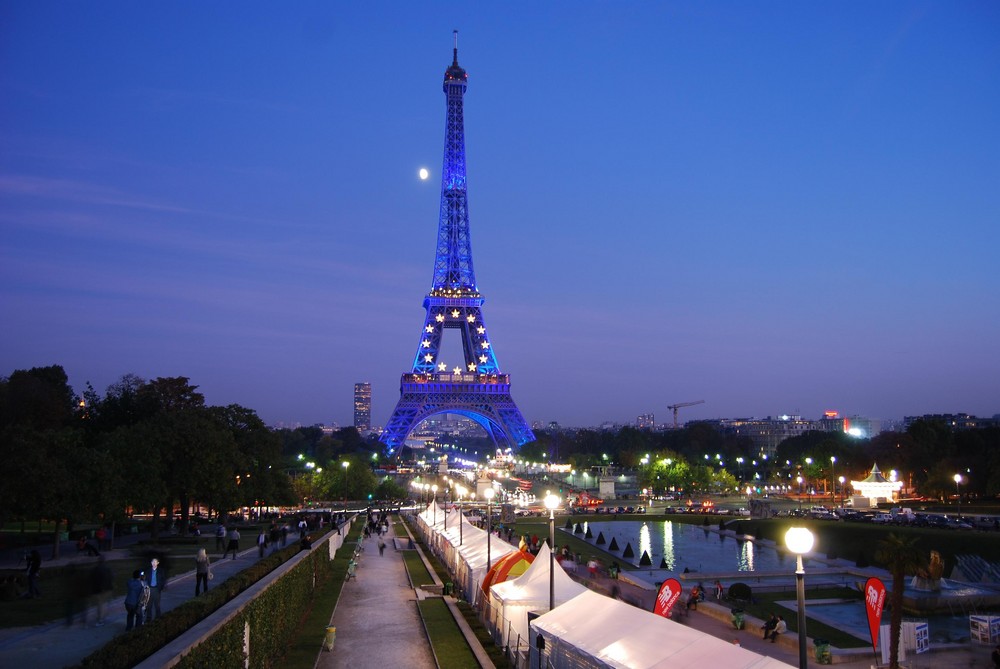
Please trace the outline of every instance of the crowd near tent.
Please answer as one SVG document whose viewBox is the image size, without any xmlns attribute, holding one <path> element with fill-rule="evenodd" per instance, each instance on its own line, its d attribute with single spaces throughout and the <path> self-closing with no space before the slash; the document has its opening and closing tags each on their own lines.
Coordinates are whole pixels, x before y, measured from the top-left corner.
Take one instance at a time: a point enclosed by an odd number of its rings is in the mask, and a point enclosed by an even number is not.
<svg viewBox="0 0 1000 669">
<path fill-rule="evenodd" d="M 491 587 L 489 617 L 492 627 L 496 629 L 503 645 L 519 648 L 528 644 L 528 612 L 548 612 L 550 593 L 550 549 L 543 542 L 538 554 L 523 575 L 515 579 L 499 583 Z M 573 580 L 556 561 L 552 573 L 554 577 L 554 599 L 556 607 L 587 591 L 585 586 Z"/>
<path fill-rule="evenodd" d="M 584 667 L 606 667 L 636 669 L 703 669 L 708 666 L 730 669 L 792 669 L 792 665 L 761 655 L 654 614 L 589 590 L 530 622 L 530 665 L 566 669 Z"/>
</svg>

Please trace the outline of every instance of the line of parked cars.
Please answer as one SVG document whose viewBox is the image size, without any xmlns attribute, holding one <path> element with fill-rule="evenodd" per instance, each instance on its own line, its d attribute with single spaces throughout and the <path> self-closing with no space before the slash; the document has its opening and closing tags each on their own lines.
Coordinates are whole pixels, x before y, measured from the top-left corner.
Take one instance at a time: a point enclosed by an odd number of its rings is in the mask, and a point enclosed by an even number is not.
<svg viewBox="0 0 1000 669">
<path fill-rule="evenodd" d="M 794 517 L 808 517 L 808 518 L 888 525 L 960 530 L 1000 531 L 1000 519 L 989 516 L 972 517 L 923 512 L 914 512 L 908 508 L 895 507 L 887 511 L 870 510 L 866 511 L 846 508 L 828 509 L 824 507 L 815 507 L 810 509 L 792 510 L 783 515 Z"/>
</svg>

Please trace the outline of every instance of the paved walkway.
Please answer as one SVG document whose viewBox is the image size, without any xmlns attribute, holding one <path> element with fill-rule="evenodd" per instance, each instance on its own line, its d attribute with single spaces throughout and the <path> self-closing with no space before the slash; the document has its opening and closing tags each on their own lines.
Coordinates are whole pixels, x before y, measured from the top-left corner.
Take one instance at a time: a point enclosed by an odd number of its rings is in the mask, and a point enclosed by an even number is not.
<svg viewBox="0 0 1000 669">
<path fill-rule="evenodd" d="M 401 552 L 396 550 L 393 543 L 394 530 L 391 524 L 383 556 L 379 556 L 377 536 L 363 541 L 364 550 L 355 577 L 344 584 L 330 623 L 336 627 L 336 643 L 333 652 L 321 652 L 316 664 L 317 669 L 333 669 L 367 667 L 382 668 L 435 669 L 436 665 L 417 608 L 415 592 L 409 582 Z M 349 543 L 339 550 L 352 550 Z M 358 522 L 363 522 L 363 516 L 359 516 Z"/>
<path fill-rule="evenodd" d="M 96 609 L 88 609 L 86 625 L 78 623 L 68 627 L 62 620 L 31 627 L 0 629 L 0 667 L 23 667 L 54 668 L 75 665 L 125 631 L 126 614 L 123 594 L 110 600 L 106 607 L 106 624 L 95 627 Z M 194 558 L 173 558 L 173 571 L 161 598 L 161 611 L 167 612 L 194 597 Z M 242 551 L 237 559 L 218 560 L 220 553 L 210 553 L 214 578 L 210 583 L 210 589 L 258 560 L 258 548 L 252 547 Z M 76 556 L 74 547 L 73 556 L 43 562 L 43 569 L 72 562 L 86 566 L 96 564 L 97 558 L 83 558 Z M 114 570 L 116 558 L 131 557 L 126 548 L 118 548 L 104 553 Z M 132 576 L 116 572 L 116 590 L 124 591 L 124 581 Z"/>
</svg>

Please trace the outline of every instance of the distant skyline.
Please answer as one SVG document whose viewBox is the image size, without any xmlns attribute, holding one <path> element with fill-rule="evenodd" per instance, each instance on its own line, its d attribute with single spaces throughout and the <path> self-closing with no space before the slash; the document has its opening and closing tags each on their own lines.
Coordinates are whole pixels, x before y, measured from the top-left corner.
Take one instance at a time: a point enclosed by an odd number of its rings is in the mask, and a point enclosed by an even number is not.
<svg viewBox="0 0 1000 669">
<path fill-rule="evenodd" d="M 994 2 L 776 3 L 586 1 L 490 5 L 386 2 L 378 9 L 350 3 L 59 3 L 7 2 L 0 7 L 0 373 L 63 364 L 78 394 L 88 381 L 100 392 L 123 375 L 188 376 L 211 404 L 250 406 L 268 423 L 352 423 L 354 383 L 372 382 L 372 424 L 384 425 L 398 397 L 399 376 L 412 364 L 432 275 L 445 121 L 441 78 L 451 59 L 452 29 L 459 29 L 459 62 L 470 74 L 465 106 L 472 250 L 492 342 L 525 419 L 574 426 L 634 422 L 639 413 L 670 421 L 669 404 L 699 400 L 680 419 L 821 414 L 825 409 L 883 419 L 930 413 L 1000 414 L 1000 150 L 1000 5 Z"/>
</svg>

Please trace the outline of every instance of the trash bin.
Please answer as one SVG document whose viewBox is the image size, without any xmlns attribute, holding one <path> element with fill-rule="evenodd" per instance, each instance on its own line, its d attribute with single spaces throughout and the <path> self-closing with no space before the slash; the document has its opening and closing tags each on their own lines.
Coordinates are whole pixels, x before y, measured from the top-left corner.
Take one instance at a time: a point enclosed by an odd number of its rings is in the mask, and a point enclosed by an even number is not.
<svg viewBox="0 0 1000 669">
<path fill-rule="evenodd" d="M 814 638 L 815 654 L 816 659 L 819 664 L 832 664 L 832 655 L 829 641 L 821 638 Z"/>
<path fill-rule="evenodd" d="M 336 635 L 336 627 L 331 626 L 326 628 L 326 632 L 323 645 L 326 651 L 332 651 L 334 647 L 335 643 Z"/>
<path fill-rule="evenodd" d="M 452 594 L 453 587 L 453 583 L 451 582 L 444 582 L 443 594 L 447 596 Z"/>
<path fill-rule="evenodd" d="M 735 629 L 740 630 L 744 629 L 745 625 L 745 621 L 744 619 L 745 613 L 743 609 L 739 608 L 735 608 L 731 609 L 732 616 L 731 620 Z"/>
</svg>

